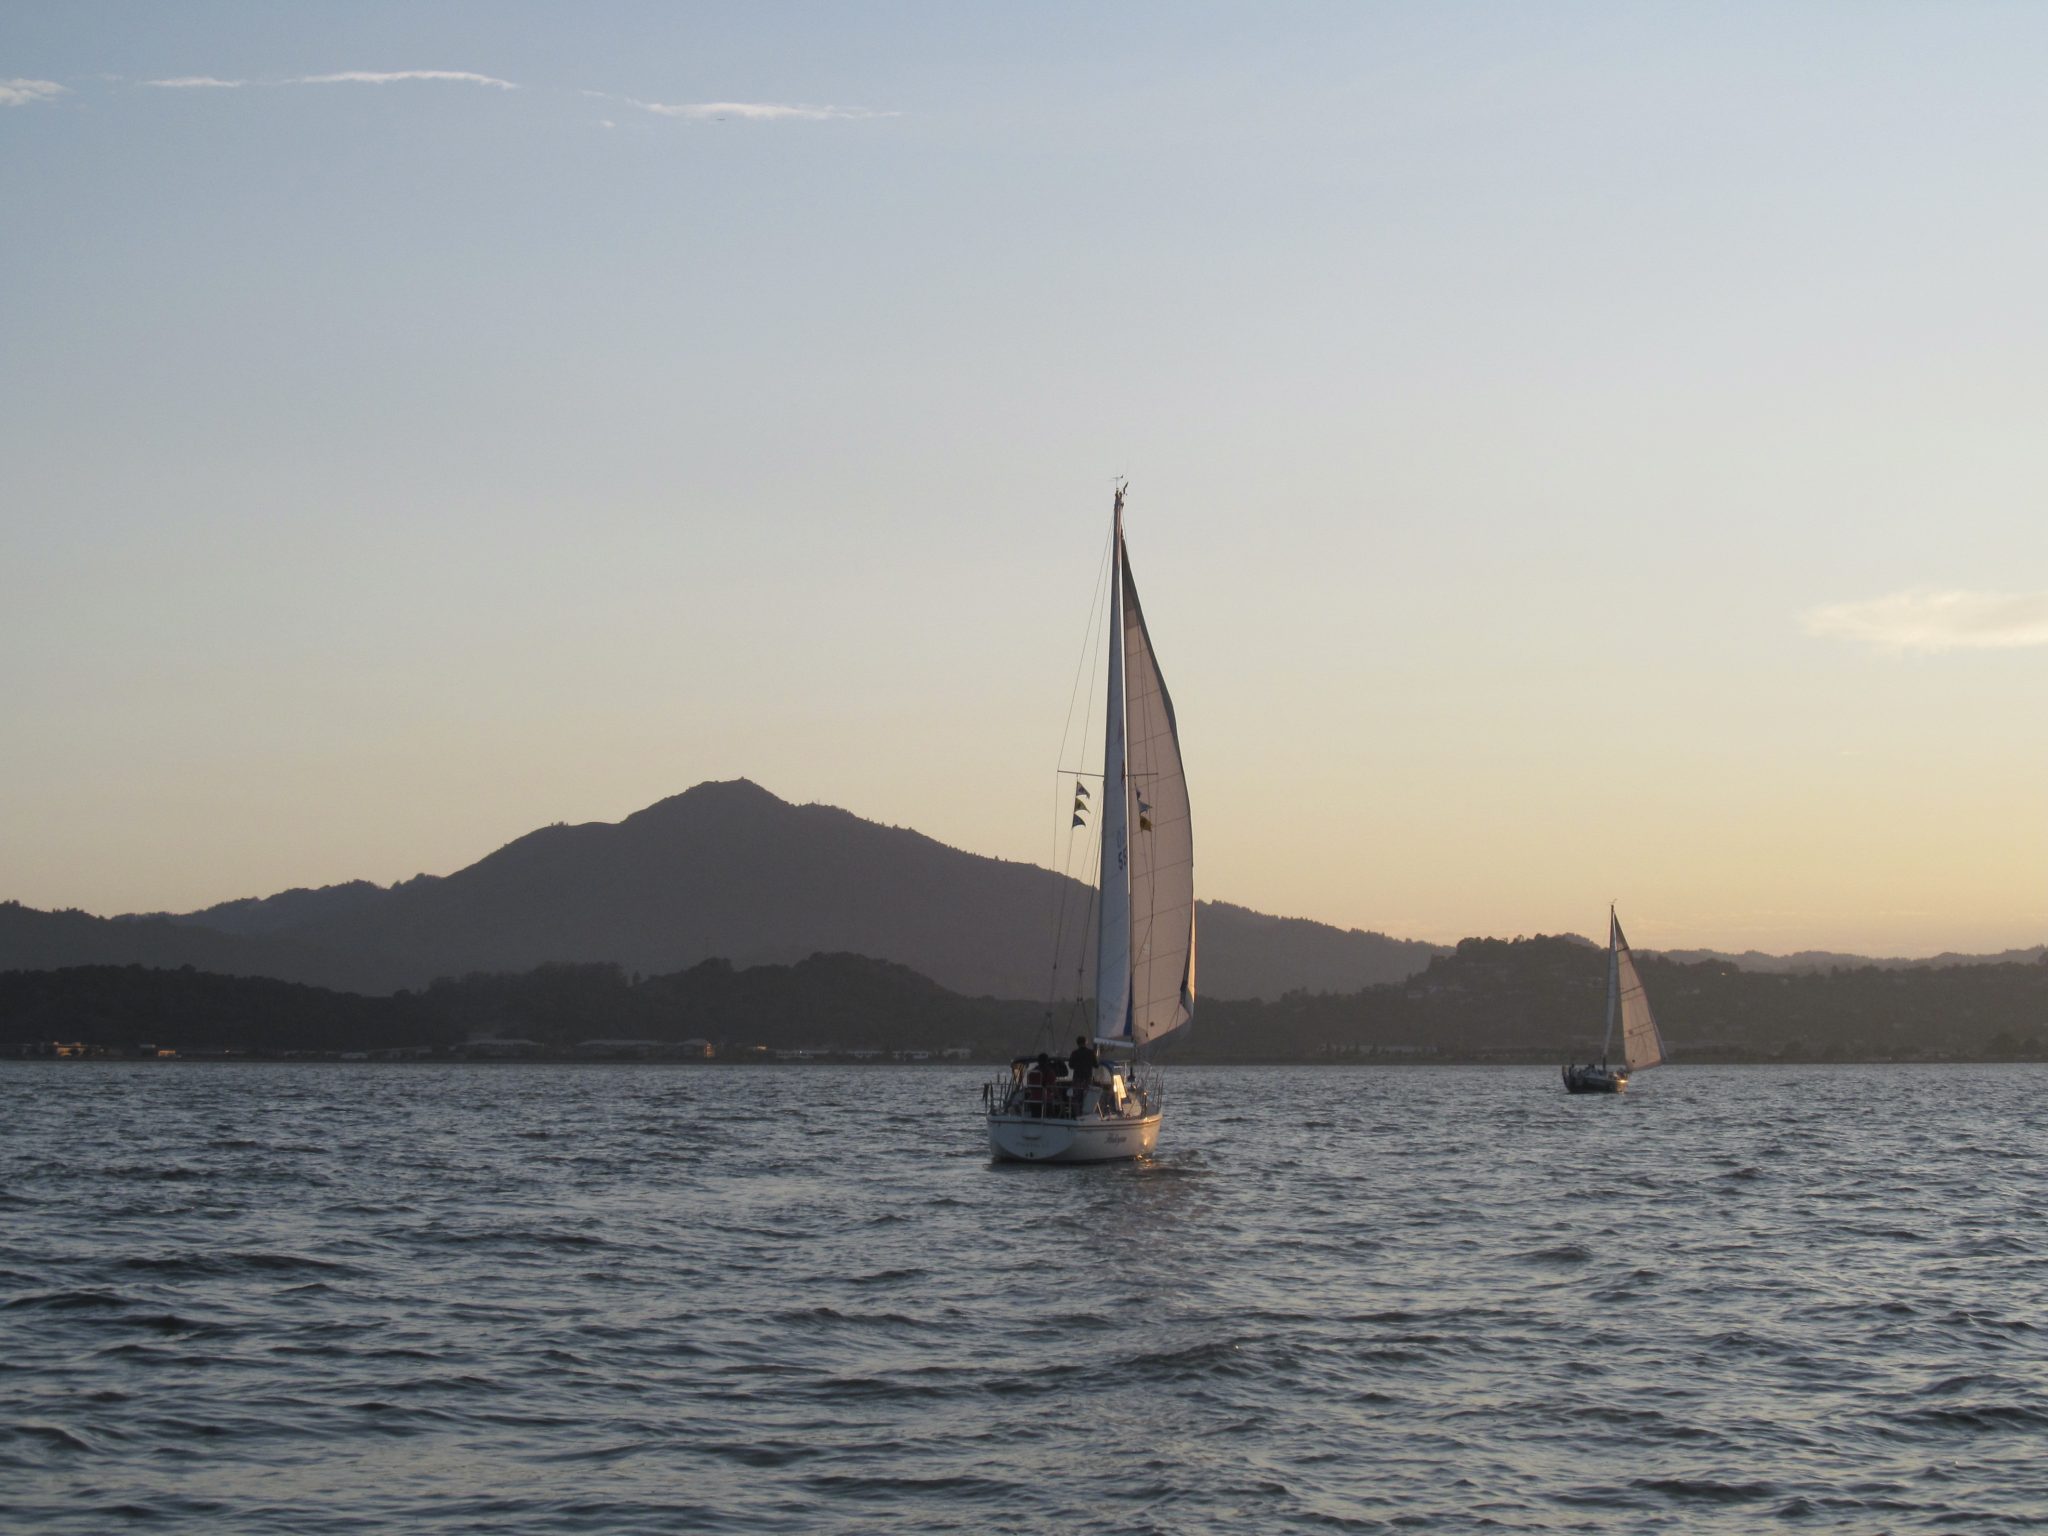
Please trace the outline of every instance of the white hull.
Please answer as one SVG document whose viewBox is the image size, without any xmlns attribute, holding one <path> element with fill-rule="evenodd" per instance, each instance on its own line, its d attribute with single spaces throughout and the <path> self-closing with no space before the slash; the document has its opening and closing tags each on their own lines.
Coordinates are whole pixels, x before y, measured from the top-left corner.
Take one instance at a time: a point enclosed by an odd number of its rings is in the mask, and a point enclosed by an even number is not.
<svg viewBox="0 0 2048 1536">
<path fill-rule="evenodd" d="M 1126 1160 L 1150 1154 L 1157 1141 L 1162 1115 L 1156 1112 L 1146 1116 L 1125 1118 L 1041 1118 L 998 1113 L 987 1116 L 991 1154 L 996 1160 L 1080 1163 Z"/>
</svg>

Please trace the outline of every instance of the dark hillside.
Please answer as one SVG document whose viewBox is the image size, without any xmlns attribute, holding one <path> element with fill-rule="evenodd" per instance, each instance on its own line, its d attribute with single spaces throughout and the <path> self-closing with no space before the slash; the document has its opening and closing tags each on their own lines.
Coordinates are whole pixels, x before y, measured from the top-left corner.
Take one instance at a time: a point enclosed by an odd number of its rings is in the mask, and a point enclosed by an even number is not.
<svg viewBox="0 0 2048 1536">
<path fill-rule="evenodd" d="M 130 967 L 0 973 L 0 1049 L 80 1039 L 121 1053 L 140 1043 L 272 1053 L 413 1046 L 445 1052 L 473 1041 L 526 1041 L 545 1055 L 605 1054 L 589 1043 L 710 1041 L 728 1061 L 788 1050 L 839 1054 L 966 1049 L 978 1060 L 999 1060 L 1049 1043 L 1041 1004 L 959 995 L 900 965 L 834 953 L 788 965 L 738 968 L 719 960 L 644 979 L 607 964 L 555 964 L 516 974 L 475 974 L 393 997 L 353 996 L 262 980 Z M 1293 993 L 1274 1001 L 1207 1001 L 1170 1058 L 1185 1061 L 1583 1061 L 1600 1049 L 1606 956 L 1576 939 L 1468 940 L 1407 983 L 1342 994 Z M 2048 963 L 1761 976 L 1710 963 L 1680 965 L 1651 958 L 1641 968 L 1674 1062 L 2037 1059 L 2048 1049 Z M 1050 1041 L 1063 1046 L 1078 1021 L 1067 1006 L 1050 1020 Z"/>
<path fill-rule="evenodd" d="M 372 991 L 421 986 L 438 976 L 521 970 L 551 962 L 613 964 L 645 973 L 672 972 L 715 957 L 742 967 L 793 962 L 818 952 L 858 954 L 905 965 L 963 994 L 1042 999 L 1050 976 L 1049 926 L 1064 893 L 1069 912 L 1088 910 L 1081 887 L 1044 868 L 965 853 L 907 829 L 882 826 L 831 807 L 790 805 L 747 781 L 702 784 L 620 821 L 540 828 L 445 878 L 424 876 L 385 888 L 361 882 L 229 902 L 196 913 L 115 921 L 17 908 L 0 925 L 0 964 L 36 968 L 88 963 L 180 964 Z M 1210 996 L 1279 995 L 1293 986 L 1347 991 L 1405 976 L 1438 951 L 1432 946 L 1207 903 L 1201 909 L 1201 990 Z"/>
<path fill-rule="evenodd" d="M 371 953 L 334 949 L 292 935 L 261 937 L 227 933 L 166 917 L 107 919 L 79 911 L 48 912 L 0 901 L 0 969 L 54 969 L 85 965 L 135 965 L 173 969 L 183 966 L 224 974 L 272 977 L 350 991 L 389 992 L 413 979 L 410 970 Z"/>
</svg>

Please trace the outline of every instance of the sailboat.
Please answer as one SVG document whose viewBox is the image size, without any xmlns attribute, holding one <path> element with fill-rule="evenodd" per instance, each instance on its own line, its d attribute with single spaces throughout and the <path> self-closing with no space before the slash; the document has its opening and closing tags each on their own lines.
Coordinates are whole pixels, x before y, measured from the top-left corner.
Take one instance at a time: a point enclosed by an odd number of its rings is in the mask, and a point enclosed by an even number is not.
<svg viewBox="0 0 2048 1536">
<path fill-rule="evenodd" d="M 1152 1153 L 1161 1130 L 1164 1082 L 1150 1059 L 1150 1048 L 1191 1024 L 1195 990 L 1195 911 L 1190 810 L 1174 710 L 1147 628 L 1124 544 L 1124 488 L 1119 485 L 1114 499 L 1107 635 L 1106 723 L 1099 812 L 1100 858 L 1094 913 L 1096 995 L 1068 1062 L 1044 1055 L 1014 1061 L 1008 1074 L 983 1089 L 990 1150 L 996 1160 L 1079 1163 L 1130 1159 Z M 1076 824 L 1087 793 L 1077 790 Z"/>
<path fill-rule="evenodd" d="M 1568 1093 L 1618 1093 L 1626 1089 L 1631 1074 L 1660 1064 L 1664 1058 L 1663 1042 L 1631 952 L 1611 906 L 1606 1028 L 1599 1064 L 1568 1065 L 1561 1070 Z M 1619 1067 L 1609 1067 L 1609 1055 L 1617 1020 L 1621 1023 L 1623 1058 Z"/>
</svg>

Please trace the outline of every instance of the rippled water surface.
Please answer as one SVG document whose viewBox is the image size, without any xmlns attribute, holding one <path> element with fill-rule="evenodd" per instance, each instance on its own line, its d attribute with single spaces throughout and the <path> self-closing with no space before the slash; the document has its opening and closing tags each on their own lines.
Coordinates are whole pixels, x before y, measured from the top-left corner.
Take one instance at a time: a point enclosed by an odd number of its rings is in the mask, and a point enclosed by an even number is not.
<svg viewBox="0 0 2048 1536">
<path fill-rule="evenodd" d="M 23 1531 L 1440 1531 L 2022 1530 L 2048 1528 L 2048 1215 L 2040 1067 L 1665 1069 L 1617 1099 L 1568 1098 L 1544 1069 L 1178 1069 L 1157 1162 L 1083 1169 L 991 1166 L 978 1120 L 978 1073 L 943 1069 L 49 1065 L 0 1066 L 0 1529 Z"/>
</svg>

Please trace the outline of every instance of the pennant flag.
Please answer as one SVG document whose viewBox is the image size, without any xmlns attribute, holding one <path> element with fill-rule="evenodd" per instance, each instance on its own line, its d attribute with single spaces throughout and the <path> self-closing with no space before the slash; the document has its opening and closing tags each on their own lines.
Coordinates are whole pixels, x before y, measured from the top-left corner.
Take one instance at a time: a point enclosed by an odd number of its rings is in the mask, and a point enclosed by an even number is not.
<svg viewBox="0 0 2048 1536">
<path fill-rule="evenodd" d="M 1073 805 L 1073 810 L 1077 813 L 1085 811 L 1087 807 L 1085 801 L 1077 797 Z"/>
<path fill-rule="evenodd" d="M 1152 824 L 1148 817 L 1141 815 L 1139 821 L 1140 829 L 1144 831 L 1152 831 Z"/>
<path fill-rule="evenodd" d="M 1072 818 L 1071 827 L 1077 828 L 1085 825 L 1083 817 L 1077 814 Z"/>
<path fill-rule="evenodd" d="M 1137 802 L 1139 810 L 1141 814 L 1149 814 L 1151 807 L 1140 795 Z"/>
<path fill-rule="evenodd" d="M 1075 788 L 1077 797 L 1084 800 L 1089 798 L 1089 792 L 1084 783 L 1077 780 Z"/>
</svg>

